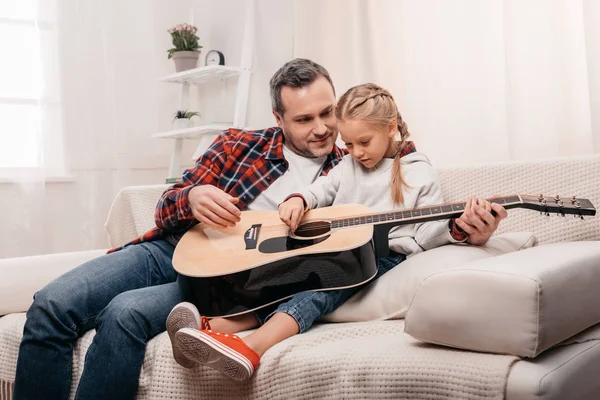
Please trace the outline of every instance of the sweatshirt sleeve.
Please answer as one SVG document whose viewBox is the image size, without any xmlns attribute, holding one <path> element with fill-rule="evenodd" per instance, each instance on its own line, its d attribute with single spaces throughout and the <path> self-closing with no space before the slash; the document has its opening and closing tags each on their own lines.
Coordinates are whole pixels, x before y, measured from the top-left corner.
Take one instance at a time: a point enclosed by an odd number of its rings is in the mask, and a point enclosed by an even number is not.
<svg viewBox="0 0 600 400">
<path fill-rule="evenodd" d="M 455 238 L 452 234 L 452 229 L 454 226 L 454 219 L 435 221 L 415 224 L 416 228 L 415 240 L 420 247 L 427 250 L 447 244 L 464 242 L 468 237 Z M 421 186 L 415 207 L 417 208 L 444 204 L 440 182 L 436 172 L 430 165 L 427 169 L 427 180 L 423 186 Z"/>
<path fill-rule="evenodd" d="M 302 196 L 308 209 L 324 207 L 332 205 L 336 197 L 343 175 L 343 171 L 348 161 L 345 156 L 340 163 L 330 170 L 328 174 L 317 178 L 312 184 L 297 193 Z"/>
</svg>

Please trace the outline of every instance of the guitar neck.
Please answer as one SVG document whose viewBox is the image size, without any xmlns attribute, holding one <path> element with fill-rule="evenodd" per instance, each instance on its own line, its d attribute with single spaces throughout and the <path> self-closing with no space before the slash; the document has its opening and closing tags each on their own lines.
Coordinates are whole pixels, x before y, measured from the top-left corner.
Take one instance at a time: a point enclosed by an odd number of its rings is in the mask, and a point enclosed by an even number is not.
<svg viewBox="0 0 600 400">
<path fill-rule="evenodd" d="M 385 224 L 391 226 L 407 224 L 411 224 L 459 217 L 464 211 L 467 202 L 460 202 L 428 207 L 424 207 L 407 210 L 385 212 L 361 215 L 331 220 L 331 229 L 339 229 L 361 225 L 378 225 Z M 501 205 L 505 208 L 513 208 L 521 206 L 524 203 L 519 195 L 496 197 L 488 199 L 491 203 L 496 203 Z"/>
</svg>

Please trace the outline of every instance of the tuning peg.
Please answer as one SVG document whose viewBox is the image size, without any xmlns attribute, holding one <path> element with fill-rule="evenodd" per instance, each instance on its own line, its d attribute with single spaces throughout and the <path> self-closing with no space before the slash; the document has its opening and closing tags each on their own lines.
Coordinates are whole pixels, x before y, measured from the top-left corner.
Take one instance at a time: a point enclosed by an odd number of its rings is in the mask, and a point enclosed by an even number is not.
<svg viewBox="0 0 600 400">
<path fill-rule="evenodd" d="M 541 201 L 544 199 L 544 195 L 542 194 L 541 193 L 538 197 L 538 200 Z"/>
<path fill-rule="evenodd" d="M 572 196 L 571 199 L 571 201 L 573 204 L 577 201 L 576 196 Z"/>
<path fill-rule="evenodd" d="M 555 202 L 557 203 L 561 200 L 559 195 L 557 194 L 554 199 Z"/>
</svg>

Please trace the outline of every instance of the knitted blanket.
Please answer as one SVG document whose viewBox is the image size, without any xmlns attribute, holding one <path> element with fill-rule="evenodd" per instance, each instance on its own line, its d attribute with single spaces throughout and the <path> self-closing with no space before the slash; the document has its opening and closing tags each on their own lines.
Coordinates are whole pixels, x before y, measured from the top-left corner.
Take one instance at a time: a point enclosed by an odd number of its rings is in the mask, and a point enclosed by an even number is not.
<svg viewBox="0 0 600 400">
<path fill-rule="evenodd" d="M 206 367 L 199 367 L 189 370 L 182 368 L 174 361 L 168 336 L 162 333 L 149 343 L 139 382 L 138 400 L 165 399 L 265 399 L 312 399 L 317 398 L 334 399 L 397 398 L 408 399 L 503 399 L 509 370 L 516 357 L 462 351 L 421 343 L 404 333 L 404 320 L 366 323 L 320 324 L 306 333 L 293 337 L 275 346 L 264 355 L 257 371 L 250 380 L 243 382 L 233 381 Z M 12 314 L 0 319 L 0 399 L 8 400 L 12 391 L 18 346 L 25 318 L 24 314 Z M 78 341 L 74 351 L 73 376 L 73 395 L 83 368 L 84 355 L 93 338 L 93 330 Z"/>
</svg>

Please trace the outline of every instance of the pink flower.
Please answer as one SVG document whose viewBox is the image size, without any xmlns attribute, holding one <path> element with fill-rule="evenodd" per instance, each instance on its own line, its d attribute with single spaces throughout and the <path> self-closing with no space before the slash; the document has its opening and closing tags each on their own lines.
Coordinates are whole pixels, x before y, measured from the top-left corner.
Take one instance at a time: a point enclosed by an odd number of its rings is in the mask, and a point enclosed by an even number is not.
<svg viewBox="0 0 600 400">
<path fill-rule="evenodd" d="M 198 31 L 198 27 L 185 23 L 181 23 L 183 24 L 178 24 L 174 27 L 168 30 L 168 33 L 172 34 L 176 32 L 181 32 L 186 31 L 194 34 Z"/>
</svg>

